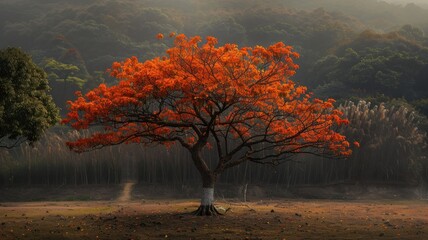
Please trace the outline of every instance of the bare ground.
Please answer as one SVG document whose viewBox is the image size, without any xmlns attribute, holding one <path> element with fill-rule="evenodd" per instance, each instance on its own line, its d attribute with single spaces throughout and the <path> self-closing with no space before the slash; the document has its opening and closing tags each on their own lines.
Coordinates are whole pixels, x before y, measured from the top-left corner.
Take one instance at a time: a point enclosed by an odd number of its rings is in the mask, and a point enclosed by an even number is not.
<svg viewBox="0 0 428 240">
<path fill-rule="evenodd" d="M 228 210 L 224 216 L 212 217 L 197 217 L 186 213 L 195 210 L 200 203 L 196 200 L 169 200 L 156 200 L 120 202 L 104 201 L 70 202 L 6 203 L 0 203 L 0 240 L 15 239 L 204 239 L 428 239 L 428 201 L 420 200 L 355 200 L 351 201 L 335 200 L 281 200 L 259 201 L 245 203 L 229 201 L 218 201 L 216 205 Z"/>
</svg>

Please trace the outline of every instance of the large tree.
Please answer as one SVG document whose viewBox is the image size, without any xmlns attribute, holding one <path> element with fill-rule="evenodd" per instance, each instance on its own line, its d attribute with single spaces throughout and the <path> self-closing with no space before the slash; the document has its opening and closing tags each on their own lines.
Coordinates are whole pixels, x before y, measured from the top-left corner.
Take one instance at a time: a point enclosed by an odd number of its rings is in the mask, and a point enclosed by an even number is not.
<svg viewBox="0 0 428 240">
<path fill-rule="evenodd" d="M 46 73 L 40 68 L 33 63 L 31 57 L 18 48 L 7 48 L 0 51 L 0 148 L 11 148 L 23 142 L 27 141 L 31 143 L 38 140 L 44 131 L 49 127 L 57 123 L 59 119 L 58 110 L 49 94 L 49 87 Z"/>
<path fill-rule="evenodd" d="M 192 161 L 202 177 L 203 195 L 200 208 L 195 212 L 199 215 L 209 215 L 217 213 L 213 205 L 214 187 L 217 177 L 227 169 L 248 161 L 259 163 L 277 164 L 289 160 L 296 155 L 308 153 L 319 155 L 348 155 L 352 152 L 344 136 L 334 131 L 333 126 L 348 123 L 333 106 L 334 100 L 330 99 L 326 101 L 311 98 L 305 87 L 296 85 L 290 78 L 298 67 L 292 60 L 299 56 L 292 49 L 281 42 L 266 48 L 260 46 L 239 48 L 233 44 L 216 47 L 217 39 L 208 36 L 206 43 L 202 45 L 200 37 L 188 38 L 184 35 L 178 35 L 175 39 L 173 47 L 168 50 L 166 56 L 140 63 L 135 56 L 121 63 L 114 63 L 110 74 L 121 81 L 117 85 L 109 87 L 103 84 L 85 95 L 79 94 L 77 100 L 70 102 L 69 113 L 64 122 L 70 124 L 77 129 L 85 129 L 92 125 L 103 125 L 89 136 L 66 144 L 75 151 L 80 152 L 122 143 L 160 144 L 170 145 L 177 143 L 189 151 Z M 204 158 L 204 151 L 214 151 L 217 157 L 215 165 L 211 166 Z"/>
</svg>

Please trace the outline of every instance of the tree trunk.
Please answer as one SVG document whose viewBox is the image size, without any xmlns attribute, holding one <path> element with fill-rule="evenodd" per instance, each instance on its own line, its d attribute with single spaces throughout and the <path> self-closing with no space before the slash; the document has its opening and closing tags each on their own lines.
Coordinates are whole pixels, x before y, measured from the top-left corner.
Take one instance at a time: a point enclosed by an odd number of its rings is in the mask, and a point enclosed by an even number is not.
<svg viewBox="0 0 428 240">
<path fill-rule="evenodd" d="M 214 205 L 214 187 L 216 179 L 215 175 L 209 172 L 210 173 L 201 173 L 203 182 L 203 186 L 202 190 L 203 190 L 201 198 L 201 203 L 199 207 L 195 212 L 194 210 L 194 214 L 198 216 L 209 216 L 222 215 L 222 214 L 218 212 Z"/>
<path fill-rule="evenodd" d="M 217 175 L 211 171 L 206 163 L 203 159 L 201 152 L 202 148 L 202 145 L 198 145 L 190 150 L 193 162 L 195 166 L 201 175 L 202 181 L 203 192 L 201 198 L 201 204 L 197 210 L 193 212 L 195 215 L 202 216 L 206 216 L 221 215 L 215 208 L 213 204 L 214 200 L 214 186 L 216 181 Z"/>
</svg>

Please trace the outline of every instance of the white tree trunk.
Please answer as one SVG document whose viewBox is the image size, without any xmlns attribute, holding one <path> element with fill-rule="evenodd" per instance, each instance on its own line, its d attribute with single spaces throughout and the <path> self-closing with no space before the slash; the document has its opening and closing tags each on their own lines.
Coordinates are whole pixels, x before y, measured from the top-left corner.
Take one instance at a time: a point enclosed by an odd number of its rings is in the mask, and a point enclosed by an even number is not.
<svg viewBox="0 0 428 240">
<path fill-rule="evenodd" d="M 203 188 L 203 194 L 201 198 L 201 204 L 198 209 L 194 212 L 192 212 L 196 215 L 200 216 L 204 216 L 223 215 L 217 211 L 213 204 L 214 202 L 214 188 Z"/>
<path fill-rule="evenodd" d="M 214 188 L 203 188 L 203 195 L 201 199 L 201 206 L 209 206 L 213 204 L 214 200 Z"/>
</svg>

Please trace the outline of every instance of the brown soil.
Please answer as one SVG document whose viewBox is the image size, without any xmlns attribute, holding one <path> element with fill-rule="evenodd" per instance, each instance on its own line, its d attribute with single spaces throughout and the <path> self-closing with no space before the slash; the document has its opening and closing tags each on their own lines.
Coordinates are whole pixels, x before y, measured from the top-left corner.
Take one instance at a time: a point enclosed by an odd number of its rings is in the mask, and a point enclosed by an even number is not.
<svg viewBox="0 0 428 240">
<path fill-rule="evenodd" d="M 53 202 L 31 203 L 0 203 L 0 240 L 15 239 L 173 239 L 428 239 L 428 201 L 343 201 L 321 200 L 278 200 L 243 203 L 227 201 L 219 201 L 215 204 L 228 211 L 224 216 L 210 217 L 197 217 L 186 213 L 195 210 L 199 205 L 198 200 L 185 200 L 173 201 L 161 200 L 121 202 Z"/>
</svg>

